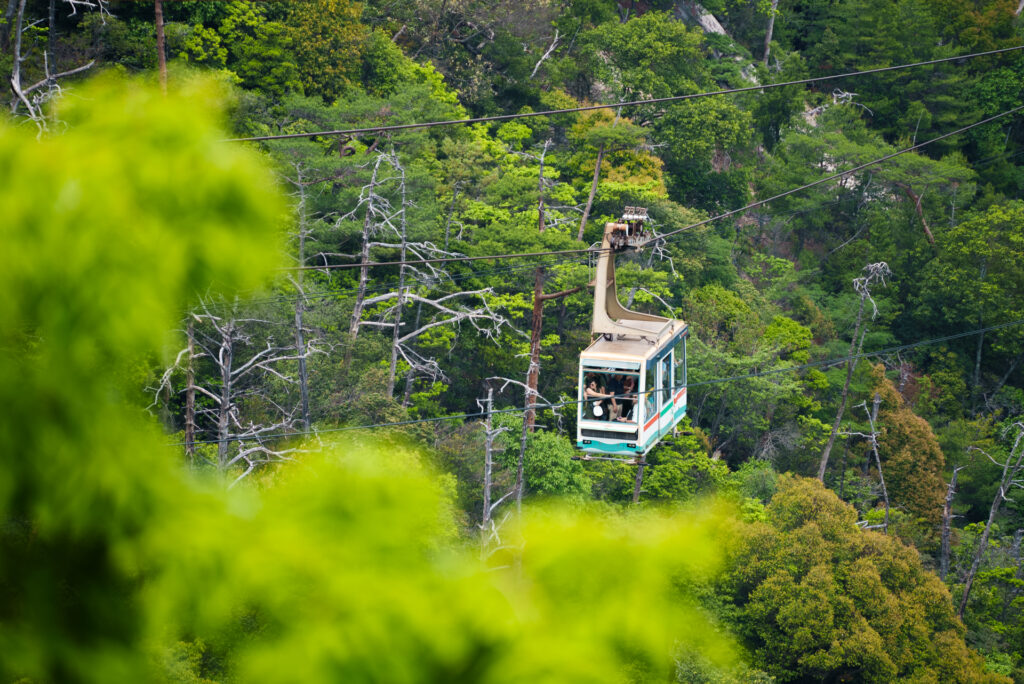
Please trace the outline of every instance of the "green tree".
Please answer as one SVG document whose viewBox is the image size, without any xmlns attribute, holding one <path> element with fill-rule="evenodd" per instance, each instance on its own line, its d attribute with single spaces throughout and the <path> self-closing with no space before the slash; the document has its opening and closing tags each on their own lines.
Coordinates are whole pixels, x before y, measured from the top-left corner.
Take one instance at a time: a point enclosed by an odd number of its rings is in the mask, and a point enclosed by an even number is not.
<svg viewBox="0 0 1024 684">
<path fill-rule="evenodd" d="M 920 271 L 919 288 L 911 297 L 911 315 L 923 329 L 940 330 L 952 325 L 962 328 L 967 321 L 972 328 L 1024 319 L 1024 273 L 1020 267 L 1024 254 L 1024 201 L 989 206 L 987 210 L 970 214 L 961 223 L 936 232 L 937 256 Z M 962 397 L 966 406 L 976 408 L 982 393 L 994 393 L 1000 390 L 1024 357 L 1020 349 L 1021 333 L 1017 327 L 982 334 L 960 344 L 965 374 L 969 379 L 969 397 Z"/>
<path fill-rule="evenodd" d="M 280 98 L 287 92 L 301 92 L 302 87 L 299 70 L 293 50 L 294 35 L 280 22 L 268 20 L 265 9 L 262 5 L 246 2 L 230 2 L 226 8 L 226 14 L 217 30 L 230 56 L 226 65 L 238 75 L 245 87 L 258 90 Z"/>
<path fill-rule="evenodd" d="M 730 547 L 731 566 L 724 585 L 739 611 L 735 621 L 758 665 L 781 681 L 833 680 L 854 677 L 862 681 L 895 681 L 999 682 L 1008 680 L 985 671 L 981 657 L 964 644 L 964 628 L 955 615 L 948 592 L 937 577 L 923 569 L 917 552 L 889 536 L 857 529 L 855 511 L 815 480 L 783 476 L 767 510 L 768 522 L 739 525 Z"/>
<path fill-rule="evenodd" d="M 882 433 L 878 439 L 879 455 L 882 460 L 885 480 L 891 501 L 894 505 L 903 507 L 910 515 L 937 525 L 946 489 L 943 475 L 945 459 L 937 437 L 927 421 L 914 413 L 884 374 L 884 366 L 878 365 L 873 368 L 874 391 L 883 399 L 878 417 Z"/>
<path fill-rule="evenodd" d="M 361 5 L 349 0 L 309 0 L 311 1 L 291 4 L 287 19 L 288 35 L 292 43 L 302 85 L 307 94 L 320 96 L 329 103 L 337 99 L 340 95 L 359 83 L 362 52 L 367 33 L 366 27 L 360 23 Z"/>
<path fill-rule="evenodd" d="M 670 502 L 686 502 L 697 496 L 708 496 L 724 491 L 728 481 L 729 469 L 723 461 L 710 458 L 705 437 L 693 435 L 673 438 L 665 437 L 646 458 L 652 465 L 646 468 L 641 495 L 641 501 Z"/>
</svg>

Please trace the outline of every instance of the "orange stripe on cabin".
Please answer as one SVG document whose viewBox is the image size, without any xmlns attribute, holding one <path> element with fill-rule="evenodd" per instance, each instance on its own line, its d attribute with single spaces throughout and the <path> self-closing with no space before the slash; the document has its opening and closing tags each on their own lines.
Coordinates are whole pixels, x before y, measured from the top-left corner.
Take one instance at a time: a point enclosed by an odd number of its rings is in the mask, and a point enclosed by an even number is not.
<svg viewBox="0 0 1024 684">
<path fill-rule="evenodd" d="M 659 416 L 655 415 L 644 427 L 644 430 L 646 430 L 652 426 L 653 424 L 657 422 Z"/>
</svg>

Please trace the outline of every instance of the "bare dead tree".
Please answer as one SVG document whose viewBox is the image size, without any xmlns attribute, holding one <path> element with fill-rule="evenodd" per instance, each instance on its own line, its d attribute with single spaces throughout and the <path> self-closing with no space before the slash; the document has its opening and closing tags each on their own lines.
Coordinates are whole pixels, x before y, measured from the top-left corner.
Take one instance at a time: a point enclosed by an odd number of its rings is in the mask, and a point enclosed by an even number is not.
<svg viewBox="0 0 1024 684">
<path fill-rule="evenodd" d="M 195 335 L 193 319 L 190 315 L 186 327 L 187 345 L 186 350 L 187 356 L 185 398 L 185 452 L 190 466 L 194 466 L 196 451 L 195 439 L 196 433 L 195 392 Z"/>
<path fill-rule="evenodd" d="M 1002 468 L 1001 478 L 990 508 L 990 512 L 973 558 L 972 563 L 965 578 L 964 587 L 957 614 L 962 620 L 965 611 L 972 585 L 986 550 L 993 522 L 1003 503 L 1011 500 L 1007 494 L 1014 488 L 1024 488 L 1024 422 L 1017 421 L 1007 428 L 1007 434 L 1013 430 L 1017 431 L 1009 454 L 1001 464 L 985 451 L 976 447 L 969 447 L 970 450 L 980 452 L 996 465 Z"/>
<path fill-rule="evenodd" d="M 24 106 L 25 116 L 34 122 L 41 131 L 45 130 L 47 125 L 43 110 L 45 103 L 61 92 L 58 80 L 84 71 L 94 66 L 95 61 L 61 72 L 56 71 L 55 43 L 56 37 L 56 6 L 54 0 L 50 0 L 48 8 L 48 19 L 49 23 L 47 46 L 43 53 L 43 78 L 32 84 L 27 86 L 22 83 L 24 65 L 30 56 L 31 50 L 23 50 L 23 34 L 30 28 L 43 21 L 43 18 L 25 26 L 26 0 L 10 0 L 4 16 L 6 26 L 14 19 L 14 32 L 11 73 L 8 79 L 13 96 L 10 107 L 12 114 L 18 114 L 19 110 Z M 105 10 L 105 1 L 99 0 L 95 3 L 78 0 L 65 0 L 72 8 L 73 14 L 78 5 L 98 8 L 101 12 Z"/>
<path fill-rule="evenodd" d="M 294 234 L 297 249 L 296 262 L 299 267 L 294 276 L 288 276 L 297 291 L 294 312 L 294 320 L 295 348 L 299 350 L 306 348 L 305 340 L 304 317 L 306 306 L 306 297 L 304 287 L 305 270 L 301 267 L 306 266 L 306 243 L 312 234 L 307 210 L 308 196 L 308 184 L 305 177 L 305 169 L 301 163 L 293 162 L 294 177 L 285 178 L 295 188 L 293 195 L 296 199 L 296 230 Z M 304 432 L 309 432 L 311 427 L 309 399 L 307 358 L 303 353 L 298 359 L 298 381 L 300 392 L 302 428 Z"/>
<path fill-rule="evenodd" d="M 540 371 L 540 358 L 544 303 L 551 300 L 563 298 L 582 290 L 583 286 L 563 290 L 555 293 L 545 294 L 543 290 L 546 274 L 544 267 L 538 266 L 534 273 L 533 307 L 531 321 L 530 361 L 527 376 L 527 406 L 536 402 Z M 538 190 L 538 230 L 542 235 L 547 227 L 545 204 L 544 166 L 546 154 L 552 143 L 550 139 L 545 141 L 539 156 L 535 158 L 539 161 Z M 528 408 L 524 418 L 526 429 L 533 431 L 536 419 L 536 410 Z"/>
<path fill-rule="evenodd" d="M 877 417 L 881 399 L 880 395 L 876 392 L 874 396 L 872 408 L 869 413 L 866 402 L 859 403 L 856 408 L 863 407 L 868 418 L 870 429 L 869 433 L 850 431 L 844 431 L 840 434 L 847 437 L 857 436 L 868 440 L 872 451 L 878 472 L 881 494 L 883 499 L 885 515 L 882 527 L 884 532 L 888 532 L 890 505 L 878 448 L 878 437 L 879 433 L 876 428 Z M 875 526 L 865 526 L 870 528 Z"/>
<path fill-rule="evenodd" d="M 956 491 L 958 474 L 965 466 L 956 466 L 953 471 L 944 500 L 941 527 L 940 568 L 940 578 L 945 581 L 949 568 L 949 562 L 952 521 L 954 516 L 952 506 Z"/>
<path fill-rule="evenodd" d="M 541 65 L 553 52 L 555 50 L 559 40 L 559 30 L 556 28 L 552 42 L 548 48 L 536 63 L 530 75 L 530 79 L 534 78 Z"/>
<path fill-rule="evenodd" d="M 817 478 L 823 482 L 831 450 L 834 444 L 847 403 L 850 385 L 861 349 L 866 331 L 863 327 L 863 317 L 866 300 L 872 304 L 872 321 L 877 316 L 878 310 L 870 291 L 871 284 L 878 282 L 885 286 L 887 277 L 891 275 L 891 271 L 885 261 L 865 266 L 866 275 L 853 280 L 853 286 L 860 298 L 858 311 L 847 360 L 847 372 L 838 408 L 829 437 L 821 455 Z"/>
<path fill-rule="evenodd" d="M 213 366 L 214 378 L 210 386 L 195 382 L 194 376 L 190 377 L 186 388 L 205 397 L 209 404 L 195 409 L 196 424 L 201 418 L 206 421 L 217 445 L 216 467 L 223 472 L 242 465 L 243 471 L 232 484 L 246 477 L 261 464 L 288 459 L 300 449 L 277 447 L 281 434 L 294 432 L 296 427 L 296 408 L 281 405 L 272 395 L 270 379 L 288 385 L 297 382 L 286 370 L 288 363 L 321 351 L 313 341 L 306 341 L 306 348 L 298 349 L 293 345 L 278 345 L 265 329 L 271 325 L 268 320 L 240 317 L 237 298 L 225 314 L 215 314 L 209 301 L 200 301 L 199 310 L 192 313 L 190 345 L 178 353 L 174 362 L 164 373 L 153 395 L 158 396 L 171 382 L 183 359 L 205 359 Z M 249 405 L 258 405 L 262 416 L 276 416 L 267 422 L 255 422 L 244 409 Z M 232 444 L 237 444 L 237 451 L 231 452 Z"/>
<path fill-rule="evenodd" d="M 441 249 L 429 242 L 414 242 L 407 239 L 407 209 L 409 205 L 406 195 L 405 171 L 395 151 L 377 152 L 373 161 L 370 182 L 362 187 L 356 207 L 338 221 L 353 220 L 359 211 L 363 211 L 359 277 L 356 299 L 350 319 L 349 334 L 353 344 L 359 333 L 360 326 L 366 324 L 362 317 L 366 307 L 383 300 L 376 298 L 368 301 L 366 297 L 372 249 L 398 249 L 403 262 L 410 258 L 418 260 L 461 255 Z M 447 274 L 433 264 L 411 265 L 403 263 L 400 269 L 399 290 L 384 297 L 390 298 L 400 294 L 402 304 L 408 301 L 405 292 L 405 281 L 411 277 L 422 284 L 437 283 L 447 278 Z M 384 192 L 390 186 L 395 186 L 400 199 L 398 208 Z M 401 326 L 400 306 L 393 313 L 393 322 Z M 345 359 L 350 359 L 351 345 Z M 384 241 L 387 237 L 394 241 Z"/>
<path fill-rule="evenodd" d="M 414 381 L 417 375 L 417 369 L 410 364 L 409 368 L 406 373 L 406 377 L 405 386 L 403 394 L 402 406 L 407 408 L 410 404 Z M 417 303 L 415 320 L 413 325 L 414 329 L 418 329 L 421 325 L 422 311 L 422 303 Z"/>
<path fill-rule="evenodd" d="M 493 404 L 493 387 L 488 387 L 488 394 L 485 402 L 477 401 L 478 406 L 486 415 L 485 428 L 484 497 L 480 527 L 482 535 L 481 540 L 482 546 L 485 550 L 489 541 L 497 535 L 497 531 L 493 518 L 494 511 L 515 492 L 515 489 L 510 490 L 496 501 L 492 503 L 493 469 L 493 455 L 495 438 L 510 429 L 504 426 L 495 429 L 492 422 Z"/>
<path fill-rule="evenodd" d="M 522 500 L 524 493 L 524 472 L 525 454 L 529 431 L 525 416 L 527 412 L 534 411 L 538 408 L 551 408 L 557 417 L 559 413 L 559 405 L 549 401 L 534 390 L 530 391 L 529 384 L 508 378 L 495 376 L 487 379 L 491 381 L 502 381 L 503 384 L 499 391 L 503 391 L 510 385 L 515 385 L 524 389 L 524 419 L 522 425 L 515 483 L 514 489 L 516 500 L 516 512 L 518 516 L 521 512 Z"/>
<path fill-rule="evenodd" d="M 349 361 L 351 350 L 359 331 L 359 324 L 363 309 L 369 275 L 370 250 L 374 243 L 373 238 L 380 229 L 380 222 L 375 220 L 385 215 L 391 204 L 377 194 L 378 178 L 381 171 L 381 166 L 385 161 L 384 155 L 378 154 L 374 162 L 370 182 L 361 189 L 360 199 L 356 208 L 343 218 L 352 218 L 360 207 L 364 208 L 360 257 L 359 279 L 356 299 L 350 321 L 349 331 L 350 345 L 346 354 L 346 366 Z"/>
</svg>

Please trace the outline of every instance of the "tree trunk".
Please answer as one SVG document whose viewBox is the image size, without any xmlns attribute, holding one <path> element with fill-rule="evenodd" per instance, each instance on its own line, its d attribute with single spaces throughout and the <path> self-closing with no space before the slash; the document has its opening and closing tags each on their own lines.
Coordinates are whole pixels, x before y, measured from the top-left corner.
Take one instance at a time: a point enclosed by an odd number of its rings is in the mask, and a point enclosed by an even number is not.
<svg viewBox="0 0 1024 684">
<path fill-rule="evenodd" d="M 770 44 L 772 39 L 776 13 L 777 12 L 778 0 L 772 0 L 764 44 L 764 52 L 763 63 L 766 69 L 768 67 L 770 48 Z"/>
<path fill-rule="evenodd" d="M 883 529 L 887 535 L 888 532 L 890 506 L 878 449 L 876 424 L 878 411 L 881 401 L 880 395 L 876 392 L 874 396 L 872 409 L 870 417 L 871 437 L 872 449 L 879 475 L 885 509 L 884 525 Z"/>
<path fill-rule="evenodd" d="M 223 470 L 227 466 L 228 460 L 230 417 L 232 402 L 232 372 L 234 345 L 233 340 L 234 322 L 230 321 L 225 324 L 222 336 L 219 362 L 222 385 L 221 390 L 221 400 L 218 413 L 218 467 Z"/>
<path fill-rule="evenodd" d="M 397 368 L 398 349 L 406 291 L 405 285 L 408 267 L 404 264 L 407 258 L 408 249 L 407 244 L 407 220 L 406 207 L 407 201 L 404 169 L 401 169 L 401 212 L 400 263 L 398 293 L 395 311 L 392 346 L 386 395 L 389 399 L 393 397 Z"/>
<path fill-rule="evenodd" d="M 370 251 L 373 205 L 373 196 L 376 188 L 379 163 L 374 166 L 369 186 L 369 197 L 364 218 L 362 233 L 362 240 L 360 256 L 359 282 L 357 288 L 357 295 L 350 321 L 348 345 L 344 357 L 344 368 L 349 367 L 353 350 L 359 331 L 359 325 L 366 295 L 370 255 Z"/>
<path fill-rule="evenodd" d="M 527 398 L 528 404 L 536 403 L 536 399 L 539 382 L 540 360 L 540 347 L 543 322 L 543 305 L 545 298 L 543 294 L 543 287 L 545 275 L 544 267 L 536 267 L 535 271 L 534 300 L 531 327 L 530 362 L 527 378 Z M 546 228 L 544 212 L 544 188 L 543 184 L 544 160 L 551 141 L 546 140 L 540 156 L 540 163 L 538 181 L 538 227 L 539 233 L 543 234 Z M 524 418 L 530 431 L 534 430 L 536 418 L 536 410 L 529 407 Z M 532 402 L 529 395 L 533 397 Z"/>
<path fill-rule="evenodd" d="M 1024 456 L 1024 449 L 1020 449 L 1022 438 L 1024 434 L 1024 424 L 1017 423 L 1018 433 L 1010 453 L 1003 466 L 1003 470 L 999 486 L 993 499 L 988 518 L 973 559 L 972 564 L 965 579 L 964 589 L 957 613 L 962 621 L 973 582 L 985 552 L 992 524 L 1003 502 L 1006 498 L 1006 493 L 1022 467 L 1021 461 Z"/>
<path fill-rule="evenodd" d="M 415 375 L 414 369 L 410 368 L 406 375 L 402 404 L 403 407 L 408 407 L 410 403 Z M 418 330 L 420 327 L 422 308 L 422 302 L 419 302 L 417 308 L 415 322 L 412 330 Z"/>
<path fill-rule="evenodd" d="M 962 621 L 974 579 L 987 549 L 987 544 L 993 521 L 1003 501 L 1002 492 L 1002 481 L 999 490 L 994 498 L 990 509 L 990 513 L 978 544 L 971 566 L 965 579 L 964 589 L 958 609 L 957 614 Z"/>
<path fill-rule="evenodd" d="M 49 0 L 48 17 L 47 53 L 46 66 L 46 75 L 50 82 L 51 86 L 54 82 L 52 75 L 58 72 L 55 52 L 56 42 L 56 0 Z"/>
<path fill-rule="evenodd" d="M 309 402 L 308 375 L 305 353 L 305 346 L 303 325 L 304 301 L 300 290 L 300 295 L 296 302 L 295 315 L 295 328 L 296 350 L 299 355 L 298 362 L 298 367 L 301 405 L 303 431 L 309 433 L 311 426 Z"/>
<path fill-rule="evenodd" d="M 1000 615 L 999 622 L 1005 623 L 1009 608 L 1021 591 L 1019 581 L 1024 578 L 1024 564 L 1022 560 L 1021 550 L 1024 539 L 1024 529 L 1019 529 L 1015 532 L 1013 544 L 1011 550 L 1011 556 L 1015 560 L 1017 567 L 1014 578 L 1018 583 L 1012 586 L 1008 589 Z"/>
<path fill-rule="evenodd" d="M 983 331 L 978 337 L 976 348 L 975 364 L 972 382 L 971 403 L 972 415 L 977 415 L 977 403 L 980 386 L 980 370 L 984 338 L 985 334 Z M 980 268 L 979 281 L 983 283 L 987 275 L 987 263 L 983 262 Z M 978 327 L 982 328 L 984 324 L 982 316 L 979 309 L 978 323 Z"/>
<path fill-rule="evenodd" d="M 493 388 L 489 387 L 486 403 L 485 434 L 485 452 L 483 504 L 481 526 L 483 536 L 482 543 L 486 538 L 488 525 L 490 521 L 491 496 L 493 461 L 493 454 L 492 454 L 494 434 L 492 430 Z"/>
<path fill-rule="evenodd" d="M 187 356 L 185 400 L 185 452 L 190 466 L 194 465 L 195 457 L 195 437 L 196 433 L 195 410 L 195 378 L 194 369 L 195 347 L 194 321 L 190 314 L 187 329 L 187 343 L 188 347 Z"/>
<path fill-rule="evenodd" d="M 600 177 L 600 170 L 605 150 L 605 145 L 603 144 L 599 147 L 592 184 L 584 210 L 578 233 L 577 240 L 582 241 L 586 224 L 591 210 L 593 201 L 595 197 Z M 620 117 L 621 112 L 621 108 L 616 108 L 616 111 L 612 126 L 616 125 Z"/>
<path fill-rule="evenodd" d="M 821 456 L 817 475 L 817 479 L 823 483 L 831 450 L 834 444 L 845 409 L 848 398 L 849 390 L 857 360 L 855 356 L 859 354 L 860 346 L 858 339 L 862 345 L 863 339 L 861 329 L 864 310 L 865 298 L 862 294 L 860 301 L 854 332 L 849 351 L 850 358 L 847 363 L 847 372 L 841 396 L 840 405 L 837 411 L 830 434 Z"/>
<path fill-rule="evenodd" d="M 633 494 L 632 498 L 632 502 L 634 505 L 638 504 L 642 486 L 645 464 L 643 459 L 637 467 L 637 472 L 635 477 Z M 642 459 L 645 457 L 638 457 Z"/>
<path fill-rule="evenodd" d="M 393 336 L 388 376 L 385 394 L 389 399 L 393 397 L 397 371 L 397 363 L 399 352 L 400 329 L 402 324 L 402 311 L 405 300 L 406 289 L 404 286 L 404 275 L 405 267 L 403 266 L 401 270 L 400 282 L 398 292 L 393 325 Z"/>
<path fill-rule="evenodd" d="M 21 64 L 23 60 L 21 50 L 24 15 L 26 0 L 20 0 L 17 7 L 15 18 L 13 56 L 10 83 L 15 96 L 11 104 L 11 113 L 16 113 L 20 103 L 25 105 L 29 116 L 34 118 L 35 114 L 34 110 L 21 90 Z"/>
<path fill-rule="evenodd" d="M 953 517 L 952 506 L 953 501 L 957 484 L 958 474 L 962 467 L 955 467 L 950 481 L 948 485 L 943 507 L 941 534 L 940 561 L 940 577 L 944 582 L 948 573 L 952 522 Z"/>
<path fill-rule="evenodd" d="M 10 28 L 18 5 L 18 0 L 8 0 L 6 9 L 4 13 L 2 25 L 4 29 L 0 33 L 0 53 L 6 54 L 11 48 L 11 32 Z"/>
<path fill-rule="evenodd" d="M 367 213 L 364 219 L 360 257 L 361 264 L 355 305 L 350 321 L 349 334 L 353 344 L 358 336 L 360 320 L 366 293 L 368 278 L 368 271 L 370 236 L 370 230 L 371 216 L 368 208 Z"/>
<path fill-rule="evenodd" d="M 304 293 L 303 286 L 304 282 L 305 250 L 306 232 L 305 197 L 300 175 L 299 193 L 302 193 L 299 204 L 298 264 L 300 268 L 297 273 L 296 279 L 299 292 L 295 306 L 295 329 L 296 351 L 300 356 L 298 360 L 298 365 L 303 432 L 309 432 L 311 427 L 308 384 L 308 373 L 305 352 L 306 347 L 304 337 Z"/>
<path fill-rule="evenodd" d="M 848 453 L 848 446 L 844 441 L 843 449 L 843 453 L 841 467 L 841 477 L 839 491 L 839 498 L 845 501 L 844 497 L 845 475 Z"/>
<path fill-rule="evenodd" d="M 599 181 L 601 164 L 603 160 L 605 145 L 602 144 L 599 148 L 592 184 L 584 209 L 578 233 L 577 240 L 583 241 L 585 227 L 592 207 Z"/>
<path fill-rule="evenodd" d="M 540 362 L 540 348 L 543 320 L 543 301 L 544 267 L 535 268 L 534 299 L 532 318 L 530 350 L 530 359 L 527 377 L 527 408 L 524 418 L 528 430 L 533 431 L 536 418 L 536 411 L 532 406 L 536 401 L 539 380 Z"/>
<path fill-rule="evenodd" d="M 545 204 L 543 180 L 544 168 L 544 163 L 547 150 L 552 141 L 546 140 L 540 157 L 538 183 L 538 229 L 541 234 L 545 232 L 546 227 L 544 209 Z"/>
<path fill-rule="evenodd" d="M 156 43 L 159 71 L 159 76 L 161 88 L 164 94 L 166 94 L 167 86 L 167 76 L 164 27 L 162 0 L 155 0 L 155 15 Z"/>
<path fill-rule="evenodd" d="M 516 497 L 516 512 L 517 516 L 521 516 L 521 511 L 524 486 L 524 462 L 529 428 L 524 415 L 521 433 L 520 445 L 517 463 L 515 487 Z M 525 394 L 525 399 L 527 414 L 532 410 L 531 394 L 528 390 Z"/>
</svg>

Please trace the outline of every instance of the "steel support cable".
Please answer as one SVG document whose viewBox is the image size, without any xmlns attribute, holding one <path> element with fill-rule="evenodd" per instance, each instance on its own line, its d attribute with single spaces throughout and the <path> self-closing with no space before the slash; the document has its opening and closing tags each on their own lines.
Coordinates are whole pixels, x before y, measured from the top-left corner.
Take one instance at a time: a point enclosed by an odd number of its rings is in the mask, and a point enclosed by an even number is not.
<svg viewBox="0 0 1024 684">
<path fill-rule="evenodd" d="M 1014 321 L 949 335 L 847 356 L 763 371 L 702 381 L 666 388 L 672 391 L 766 377 L 815 368 L 829 367 L 850 361 L 876 357 L 955 340 L 1004 329 L 1024 325 L 1024 318 Z M 200 440 L 192 442 L 197 445 L 227 442 L 251 442 L 266 439 L 299 437 L 362 430 L 403 427 L 413 425 L 485 417 L 487 412 L 474 412 L 428 418 L 353 426 L 347 426 L 318 430 L 262 435 L 258 438 L 239 438 Z M 494 410 L 491 414 L 507 414 L 524 413 L 529 410 L 551 409 L 577 405 L 586 401 L 571 400 L 557 403 L 533 404 L 526 407 Z M 184 446 L 186 442 L 173 442 L 166 446 Z M 623 398 L 628 395 L 616 395 Z"/>
<path fill-rule="evenodd" d="M 844 171 L 812 182 L 765 199 L 754 202 L 745 206 L 658 236 L 658 240 L 725 218 L 733 216 L 737 214 L 769 203 L 780 198 L 835 180 L 889 160 L 947 138 L 958 135 L 971 129 L 986 124 L 1024 109 L 1024 104 L 1014 108 L 953 131 L 941 135 L 924 142 L 903 149 Z"/>
<path fill-rule="evenodd" d="M 438 284 L 500 274 L 537 269 L 538 264 L 527 264 L 527 265 L 469 271 L 465 273 L 450 274 L 437 280 Z M 357 294 L 358 286 L 348 288 L 307 290 L 304 299 L 308 301 Z M 787 217 L 805 214 L 848 201 L 844 199 L 833 199 L 818 203 L 805 209 L 767 213 L 771 217 Z M 241 304 L 252 305 L 294 302 L 300 295 L 297 293 L 289 295 L 269 296 L 256 299 L 242 299 Z M 561 257 L 538 265 L 544 268 L 556 269 L 588 264 L 587 260 L 577 258 Z M 366 293 L 375 293 L 384 292 L 397 286 L 397 281 L 385 282 L 376 279 L 376 284 L 367 288 Z M 227 302 L 211 304 L 210 309 L 221 310 L 231 305 Z M 1024 154 L 1023 150 L 1017 154 Z M 323 269 L 321 265 L 316 269 Z"/>
<path fill-rule="evenodd" d="M 944 139 L 958 135 L 977 127 L 987 124 L 1022 110 L 1024 104 L 974 123 L 846 170 L 735 209 L 657 236 L 640 246 L 648 245 L 691 229 L 718 221 L 827 182 L 832 181 L 884 162 L 901 155 L 917 150 Z M 579 248 L 575 249 L 522 253 L 453 257 L 385 262 L 372 262 L 364 264 L 335 264 L 318 266 L 290 267 L 279 269 L 288 271 L 301 270 L 328 270 L 409 265 L 415 265 L 522 258 L 533 258 L 588 253 L 597 255 L 607 250 L 600 248 Z"/>
<path fill-rule="evenodd" d="M 445 278 L 436 278 L 437 285 L 475 278 L 533 270 L 538 267 L 556 269 L 576 265 L 586 265 L 588 260 L 578 257 L 563 257 L 552 259 L 540 264 L 530 264 L 471 271 L 464 273 L 447 274 Z M 325 299 L 335 297 L 351 296 L 358 293 L 358 285 L 350 288 L 326 289 L 310 289 L 304 296 L 296 292 L 290 295 L 269 296 L 256 299 L 239 299 L 241 305 L 256 305 L 293 302 L 300 297 L 306 300 Z M 397 281 L 383 282 L 377 280 L 374 285 L 367 287 L 366 294 L 382 293 L 397 288 Z M 230 302 L 215 302 L 208 308 L 222 311 L 234 304 Z"/>
<path fill-rule="evenodd" d="M 766 89 L 808 84 L 850 77 L 907 69 L 1006 53 L 1024 49 L 1024 45 L 982 52 L 911 63 L 777 83 L 657 98 L 644 99 L 610 104 L 590 105 L 570 108 L 460 119 L 312 132 L 245 137 L 228 139 L 224 142 L 251 142 L 333 136 L 351 136 L 369 133 L 378 133 L 405 130 L 512 120 L 522 118 L 557 115 L 596 110 L 675 102 L 706 97 L 766 90 Z"/>
<path fill-rule="evenodd" d="M 466 280 L 471 278 L 513 273 L 535 269 L 539 265 L 533 264 L 481 270 L 472 270 L 465 273 L 450 274 L 437 280 L 438 284 Z M 358 293 L 358 285 L 348 288 L 326 289 L 307 289 L 304 297 L 304 301 L 350 296 Z M 292 303 L 301 295 L 296 294 L 261 297 L 256 299 L 241 298 L 240 305 L 257 305 L 281 303 Z M 844 199 L 834 199 L 821 202 L 805 209 L 791 211 L 768 213 L 772 217 L 789 217 L 808 213 L 841 203 Z M 540 264 L 542 268 L 557 269 L 580 265 L 585 266 L 589 261 L 579 258 L 562 257 Z M 397 287 L 397 281 L 385 282 L 375 279 L 375 284 L 367 288 L 366 293 L 381 293 Z M 210 310 L 221 311 L 231 306 L 231 302 L 216 302 L 209 305 Z"/>
</svg>

